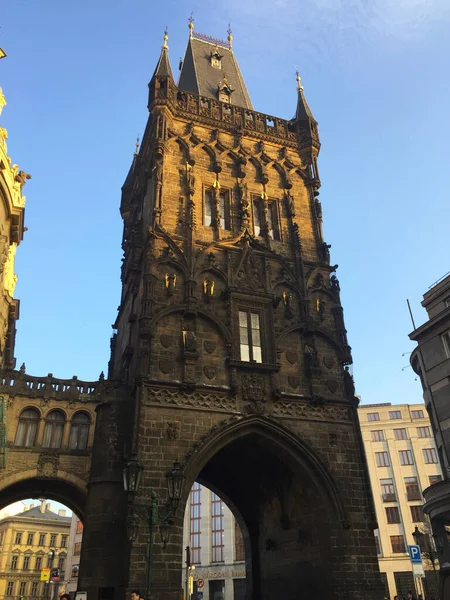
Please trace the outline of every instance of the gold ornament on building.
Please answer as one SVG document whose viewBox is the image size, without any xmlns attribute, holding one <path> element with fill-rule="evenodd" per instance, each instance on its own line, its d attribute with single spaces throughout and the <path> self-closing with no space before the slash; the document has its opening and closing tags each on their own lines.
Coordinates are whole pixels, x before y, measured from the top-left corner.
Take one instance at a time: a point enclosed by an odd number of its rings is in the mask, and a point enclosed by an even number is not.
<svg viewBox="0 0 450 600">
<path fill-rule="evenodd" d="M 9 247 L 8 251 L 8 255 L 5 263 L 4 272 L 4 276 L 3 280 L 4 286 L 5 291 L 8 292 L 9 296 L 12 297 L 14 296 L 15 287 L 17 282 L 17 276 L 14 272 L 14 264 L 17 245 L 16 243 L 12 243 Z"/>
</svg>

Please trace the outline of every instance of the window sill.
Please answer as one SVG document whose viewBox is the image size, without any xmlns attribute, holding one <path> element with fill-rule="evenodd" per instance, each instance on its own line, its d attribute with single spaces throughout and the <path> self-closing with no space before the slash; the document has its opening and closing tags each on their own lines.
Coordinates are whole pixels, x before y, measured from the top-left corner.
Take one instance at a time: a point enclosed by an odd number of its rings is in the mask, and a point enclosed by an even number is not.
<svg viewBox="0 0 450 600">
<path fill-rule="evenodd" d="M 281 366 L 279 363 L 260 363 L 253 361 L 245 361 L 230 359 L 228 364 L 230 365 L 228 366 L 244 369 L 256 370 L 266 372 L 276 372 L 280 370 Z"/>
</svg>

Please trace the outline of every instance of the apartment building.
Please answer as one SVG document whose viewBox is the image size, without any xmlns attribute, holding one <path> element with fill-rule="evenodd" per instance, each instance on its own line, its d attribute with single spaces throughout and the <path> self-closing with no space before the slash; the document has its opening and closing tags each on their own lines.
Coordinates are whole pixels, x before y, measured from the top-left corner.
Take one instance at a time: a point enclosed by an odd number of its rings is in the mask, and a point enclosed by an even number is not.
<svg viewBox="0 0 450 600">
<path fill-rule="evenodd" d="M 405 597 L 409 589 L 415 590 L 415 584 L 407 546 L 415 543 L 413 533 L 416 527 L 432 541 L 430 524 L 423 512 L 423 490 L 443 479 L 436 446 L 427 412 L 423 404 L 384 404 L 361 405 L 358 412 L 365 449 L 378 524 L 378 529 L 375 533 L 378 551 L 380 571 L 384 580 L 387 594 L 392 598 L 396 595 Z M 422 589 L 416 589 L 428 597 L 437 597 L 437 577 L 431 560 L 424 560 L 425 577 Z M 434 568 L 439 569 L 435 560 Z"/>
<path fill-rule="evenodd" d="M 22 597 L 26 600 L 37 600 L 50 597 L 49 584 L 41 582 L 41 568 L 59 568 L 59 574 L 60 582 L 52 583 L 53 591 L 52 596 L 56 596 L 63 586 L 67 553 L 70 522 L 70 517 L 66 517 L 64 509 L 55 513 L 48 502 L 42 499 L 39 505 L 26 506 L 23 512 L 9 515 L 0 520 L 0 600 L 13 600 Z"/>
<path fill-rule="evenodd" d="M 195 483 L 191 490 L 189 502 L 185 512 L 184 531 L 184 547 L 189 546 L 191 562 L 193 566 L 194 590 L 192 597 L 198 600 L 245 600 L 245 580 L 246 574 L 244 544 L 242 534 L 238 524 L 231 511 L 219 496 L 201 484 Z M 182 584 L 185 589 L 186 569 L 184 571 Z"/>
</svg>

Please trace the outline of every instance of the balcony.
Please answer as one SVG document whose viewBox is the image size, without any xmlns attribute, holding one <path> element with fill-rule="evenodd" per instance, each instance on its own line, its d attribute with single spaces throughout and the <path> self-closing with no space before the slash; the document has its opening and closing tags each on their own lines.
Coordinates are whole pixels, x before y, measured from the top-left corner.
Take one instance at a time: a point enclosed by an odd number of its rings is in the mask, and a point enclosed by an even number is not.
<svg viewBox="0 0 450 600">
<path fill-rule="evenodd" d="M 420 501 L 422 500 L 422 496 L 420 491 L 417 487 L 413 489 L 407 489 L 407 499 L 413 501 L 419 500 Z"/>
<path fill-rule="evenodd" d="M 383 502 L 395 502 L 397 501 L 396 494 L 394 493 L 384 493 L 386 494 L 382 494 L 382 498 Z"/>
<path fill-rule="evenodd" d="M 425 513 L 429 515 L 432 520 L 436 518 L 446 521 L 446 526 L 450 520 L 450 479 L 446 479 L 430 486 L 424 490 L 425 504 L 423 508 Z"/>
</svg>

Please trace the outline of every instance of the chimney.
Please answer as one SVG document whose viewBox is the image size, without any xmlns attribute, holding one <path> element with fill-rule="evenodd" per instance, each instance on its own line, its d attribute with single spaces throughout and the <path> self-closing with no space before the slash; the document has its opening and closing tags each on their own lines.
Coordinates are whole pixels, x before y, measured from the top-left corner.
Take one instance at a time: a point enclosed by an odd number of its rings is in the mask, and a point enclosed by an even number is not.
<svg viewBox="0 0 450 600">
<path fill-rule="evenodd" d="M 45 513 L 46 509 L 46 502 L 43 498 L 41 501 L 40 510 L 41 513 Z"/>
<path fill-rule="evenodd" d="M 46 502 L 45 509 L 45 511 L 49 511 L 51 510 L 51 506 L 50 502 Z"/>
<path fill-rule="evenodd" d="M 28 508 L 30 510 L 34 508 L 35 506 L 35 504 L 33 503 L 31 503 Z"/>
<path fill-rule="evenodd" d="M 64 509 L 59 509 L 58 511 L 58 515 L 61 517 L 65 517 L 66 515 L 66 510 Z"/>
</svg>

